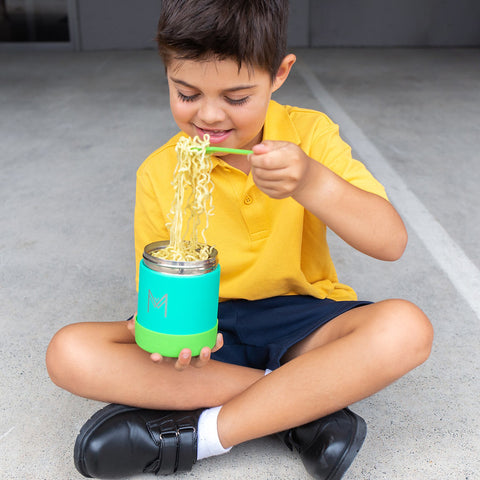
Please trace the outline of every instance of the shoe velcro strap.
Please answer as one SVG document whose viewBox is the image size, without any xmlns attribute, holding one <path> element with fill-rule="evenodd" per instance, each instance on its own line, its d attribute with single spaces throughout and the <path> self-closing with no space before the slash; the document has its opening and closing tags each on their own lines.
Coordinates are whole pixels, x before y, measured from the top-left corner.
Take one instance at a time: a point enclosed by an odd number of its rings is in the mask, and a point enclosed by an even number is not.
<svg viewBox="0 0 480 480">
<path fill-rule="evenodd" d="M 165 475 L 183 471 L 190 471 L 193 465 L 196 461 L 197 450 L 196 446 L 197 440 L 197 434 L 195 425 L 190 416 L 187 416 L 176 422 L 171 419 L 152 421 L 146 424 L 152 438 L 159 448 L 158 455 L 158 459 L 151 464 L 145 469 L 144 473 L 154 473 L 158 475 Z"/>
<path fill-rule="evenodd" d="M 191 426 L 180 426 L 178 429 L 178 439 L 179 445 L 177 463 L 177 471 L 190 471 L 192 467 L 196 462 L 197 458 L 197 431 L 195 427 Z"/>
</svg>

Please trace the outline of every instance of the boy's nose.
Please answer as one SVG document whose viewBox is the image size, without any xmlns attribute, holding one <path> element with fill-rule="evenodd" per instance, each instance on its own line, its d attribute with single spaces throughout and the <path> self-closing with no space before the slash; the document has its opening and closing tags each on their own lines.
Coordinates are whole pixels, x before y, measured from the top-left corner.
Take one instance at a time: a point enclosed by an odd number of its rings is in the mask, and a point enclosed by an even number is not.
<svg viewBox="0 0 480 480">
<path fill-rule="evenodd" d="M 200 107 L 198 114 L 199 119 L 206 124 L 211 125 L 220 122 L 224 120 L 226 116 L 224 111 L 219 106 L 214 103 L 210 102 L 204 102 Z"/>
</svg>

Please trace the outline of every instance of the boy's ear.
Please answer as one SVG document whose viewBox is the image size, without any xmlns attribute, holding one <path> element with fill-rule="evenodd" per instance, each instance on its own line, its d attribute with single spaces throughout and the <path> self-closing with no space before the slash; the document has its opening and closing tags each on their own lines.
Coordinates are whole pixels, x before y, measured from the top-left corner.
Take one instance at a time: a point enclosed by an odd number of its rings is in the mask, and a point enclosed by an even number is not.
<svg viewBox="0 0 480 480">
<path fill-rule="evenodd" d="M 296 56 L 293 54 L 289 54 L 284 57 L 281 63 L 273 82 L 272 89 L 272 93 L 282 86 L 286 80 L 290 72 L 292 67 L 296 61 Z"/>
</svg>

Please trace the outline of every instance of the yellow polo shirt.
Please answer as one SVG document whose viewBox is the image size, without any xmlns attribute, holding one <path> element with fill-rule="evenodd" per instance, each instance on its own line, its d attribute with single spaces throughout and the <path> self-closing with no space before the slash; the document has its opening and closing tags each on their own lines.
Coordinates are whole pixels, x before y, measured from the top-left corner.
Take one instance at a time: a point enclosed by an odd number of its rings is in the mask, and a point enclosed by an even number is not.
<svg viewBox="0 0 480 480">
<path fill-rule="evenodd" d="M 354 300 L 357 296 L 351 287 L 339 283 L 326 240 L 326 225 L 293 199 L 272 199 L 257 188 L 251 177 L 230 166 L 219 158 L 214 157 L 212 173 L 214 214 L 210 217 L 206 236 L 207 242 L 218 250 L 221 269 L 220 300 L 239 299 L 253 300 L 282 295 L 307 295 L 338 300 Z M 308 155 L 329 168 L 355 186 L 387 198 L 383 187 L 360 162 L 352 159 L 350 147 L 340 138 L 338 127 L 324 114 L 316 111 L 281 105 L 272 101 L 269 106 L 264 127 L 263 139 L 290 141 L 300 146 Z M 175 146 L 179 137 L 186 134 L 181 132 L 148 157 L 138 170 L 135 215 L 135 243 L 138 287 L 138 267 L 145 245 L 155 241 L 170 239 L 166 224 L 173 197 L 172 181 L 176 160 Z"/>
</svg>

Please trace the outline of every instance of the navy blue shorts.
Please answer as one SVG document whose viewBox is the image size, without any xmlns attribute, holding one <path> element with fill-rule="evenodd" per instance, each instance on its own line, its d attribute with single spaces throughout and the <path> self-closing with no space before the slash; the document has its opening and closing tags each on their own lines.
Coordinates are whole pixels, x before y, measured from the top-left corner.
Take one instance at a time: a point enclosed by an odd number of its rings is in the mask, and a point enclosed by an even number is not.
<svg viewBox="0 0 480 480">
<path fill-rule="evenodd" d="M 281 364 L 281 359 L 288 349 L 315 331 L 324 324 L 351 309 L 372 303 L 365 301 L 336 301 L 329 299 L 319 299 L 308 296 L 279 296 L 255 301 L 239 300 L 233 300 L 220 303 L 218 315 L 219 321 L 219 331 L 223 334 L 224 345 L 219 351 L 212 353 L 212 358 L 219 361 L 260 369 L 277 369 Z"/>
</svg>

